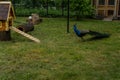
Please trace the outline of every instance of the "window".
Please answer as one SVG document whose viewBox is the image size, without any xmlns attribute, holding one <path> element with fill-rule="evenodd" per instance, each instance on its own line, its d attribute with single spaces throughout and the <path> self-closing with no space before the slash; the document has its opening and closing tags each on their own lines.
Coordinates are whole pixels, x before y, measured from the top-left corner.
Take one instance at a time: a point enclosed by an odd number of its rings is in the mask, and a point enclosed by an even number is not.
<svg viewBox="0 0 120 80">
<path fill-rule="evenodd" d="M 2 28 L 2 22 L 0 20 L 0 28 Z"/>
<path fill-rule="evenodd" d="M 99 0 L 99 5 L 105 5 L 105 0 Z"/>
<path fill-rule="evenodd" d="M 115 0 L 108 0 L 108 5 L 115 5 Z"/>
<path fill-rule="evenodd" d="M 9 20 L 9 26 L 12 26 L 12 20 Z"/>
</svg>

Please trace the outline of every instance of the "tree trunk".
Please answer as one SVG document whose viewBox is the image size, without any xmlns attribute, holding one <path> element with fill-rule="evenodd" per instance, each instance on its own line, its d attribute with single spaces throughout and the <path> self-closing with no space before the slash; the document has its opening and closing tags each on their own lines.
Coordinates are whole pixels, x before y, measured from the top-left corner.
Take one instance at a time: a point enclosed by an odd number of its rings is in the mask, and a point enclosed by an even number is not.
<svg viewBox="0 0 120 80">
<path fill-rule="evenodd" d="M 64 4 L 63 0 L 62 1 L 61 5 L 62 11 L 62 16 L 64 16 Z"/>
<path fill-rule="evenodd" d="M 0 31 L 0 41 L 10 41 L 11 39 L 11 37 L 10 30 L 8 31 Z"/>
<path fill-rule="evenodd" d="M 47 1 L 47 2 L 46 6 L 47 4 L 46 9 L 46 13 L 48 17 L 48 0 Z"/>
<path fill-rule="evenodd" d="M 22 31 L 27 32 L 33 31 L 34 29 L 34 25 L 31 23 L 27 23 L 25 24 L 19 25 L 17 28 Z"/>
<path fill-rule="evenodd" d="M 79 18 L 83 18 L 81 16 L 82 12 L 81 14 L 79 10 L 77 13 L 76 11 L 76 20 L 79 21 L 81 19 Z"/>
</svg>

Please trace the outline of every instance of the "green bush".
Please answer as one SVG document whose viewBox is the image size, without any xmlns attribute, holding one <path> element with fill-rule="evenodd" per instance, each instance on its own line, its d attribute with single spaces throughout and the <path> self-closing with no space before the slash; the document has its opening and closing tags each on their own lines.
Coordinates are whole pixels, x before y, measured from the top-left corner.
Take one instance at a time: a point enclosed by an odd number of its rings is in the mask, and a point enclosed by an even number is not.
<svg viewBox="0 0 120 80">
<path fill-rule="evenodd" d="M 55 9 L 57 10 L 51 9 L 48 10 L 48 14 L 47 15 L 47 10 L 43 8 L 44 9 L 38 8 L 28 8 L 18 7 L 15 9 L 16 15 L 17 16 L 21 16 L 25 17 L 31 15 L 32 13 L 36 13 L 40 15 L 42 17 L 66 17 L 67 15 L 67 10 L 64 11 L 64 15 L 62 15 L 62 10 L 60 9 Z M 76 17 L 76 16 L 75 12 L 71 12 L 70 10 L 70 17 Z M 89 17 L 92 16 L 88 14 L 90 13 L 83 13 L 86 14 L 86 17 Z"/>
</svg>

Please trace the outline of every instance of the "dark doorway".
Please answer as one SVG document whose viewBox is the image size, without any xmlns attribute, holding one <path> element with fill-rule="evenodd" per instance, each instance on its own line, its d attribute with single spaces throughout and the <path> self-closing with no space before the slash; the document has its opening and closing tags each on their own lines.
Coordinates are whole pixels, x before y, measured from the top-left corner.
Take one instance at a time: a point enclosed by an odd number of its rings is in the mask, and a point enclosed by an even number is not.
<svg viewBox="0 0 120 80">
<path fill-rule="evenodd" d="M 114 10 L 108 10 L 108 16 L 112 16 L 114 14 Z"/>
</svg>

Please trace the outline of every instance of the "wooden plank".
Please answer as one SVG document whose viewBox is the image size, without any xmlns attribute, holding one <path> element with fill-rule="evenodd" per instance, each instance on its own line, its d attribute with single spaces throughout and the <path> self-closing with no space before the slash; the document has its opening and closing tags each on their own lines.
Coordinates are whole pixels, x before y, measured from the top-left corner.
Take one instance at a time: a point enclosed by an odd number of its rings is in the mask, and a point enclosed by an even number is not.
<svg viewBox="0 0 120 80">
<path fill-rule="evenodd" d="M 40 40 L 24 32 L 14 27 L 10 27 L 10 29 L 24 36 L 37 43 L 40 43 Z"/>
</svg>

